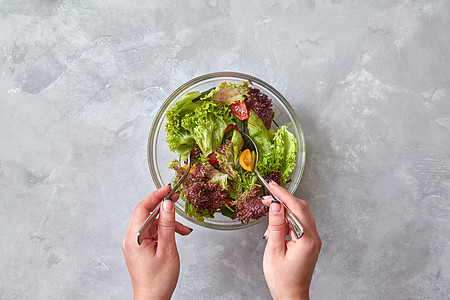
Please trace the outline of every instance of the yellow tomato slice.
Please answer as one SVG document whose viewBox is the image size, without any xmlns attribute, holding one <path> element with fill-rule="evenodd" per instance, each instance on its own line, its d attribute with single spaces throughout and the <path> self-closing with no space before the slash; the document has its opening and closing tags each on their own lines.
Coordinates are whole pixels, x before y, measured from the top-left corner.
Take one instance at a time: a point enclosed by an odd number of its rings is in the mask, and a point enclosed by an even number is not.
<svg viewBox="0 0 450 300">
<path fill-rule="evenodd" d="M 239 162 L 242 168 L 247 171 L 252 172 L 252 154 L 250 150 L 249 149 L 245 149 L 241 154 L 239 158 Z"/>
</svg>

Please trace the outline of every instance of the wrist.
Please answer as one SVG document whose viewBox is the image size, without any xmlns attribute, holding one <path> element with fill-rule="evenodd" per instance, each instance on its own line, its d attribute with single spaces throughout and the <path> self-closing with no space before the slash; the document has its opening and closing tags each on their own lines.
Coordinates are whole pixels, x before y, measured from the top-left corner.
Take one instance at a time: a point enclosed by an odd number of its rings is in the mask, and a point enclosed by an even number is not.
<svg viewBox="0 0 450 300">
<path fill-rule="evenodd" d="M 143 292 L 134 292 L 134 300 L 146 300 L 151 299 L 150 294 L 147 294 Z"/>
<path fill-rule="evenodd" d="M 170 300 L 171 298 L 172 293 L 167 294 L 165 293 L 160 293 L 157 291 L 153 290 L 140 290 L 138 291 L 134 291 L 134 300 Z"/>
<path fill-rule="evenodd" d="M 309 293 L 307 293 L 305 294 L 300 296 L 299 299 L 300 300 L 309 300 L 310 298 L 309 297 Z"/>
<path fill-rule="evenodd" d="M 308 289 L 306 290 L 305 290 L 301 292 L 300 291 L 299 298 L 297 299 L 302 300 L 308 300 L 310 299 L 309 294 L 309 289 Z"/>
<path fill-rule="evenodd" d="M 296 290 L 298 291 L 294 291 L 282 293 L 277 295 L 274 295 L 271 291 L 272 296 L 274 300 L 287 300 L 285 299 L 293 300 L 291 299 L 300 300 L 309 300 L 309 290 L 304 291 L 300 291 Z"/>
</svg>

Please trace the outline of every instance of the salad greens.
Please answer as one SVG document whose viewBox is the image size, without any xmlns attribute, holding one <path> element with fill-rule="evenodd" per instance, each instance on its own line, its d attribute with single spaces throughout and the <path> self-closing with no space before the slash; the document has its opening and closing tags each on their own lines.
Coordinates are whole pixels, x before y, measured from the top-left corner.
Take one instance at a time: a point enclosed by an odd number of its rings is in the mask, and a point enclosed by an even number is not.
<svg viewBox="0 0 450 300">
<path fill-rule="evenodd" d="M 220 146 L 223 136 L 223 134 L 228 125 L 233 122 L 231 111 L 228 107 L 215 102 L 203 101 L 197 105 L 194 110 L 186 114 L 181 121 L 181 127 L 187 131 L 190 132 L 193 138 L 199 146 L 205 156 L 207 156 Z"/>
<path fill-rule="evenodd" d="M 241 151 L 244 143 L 240 131 L 247 133 L 254 139 L 259 151 L 258 171 L 267 179 L 271 179 L 284 186 L 289 180 L 289 176 L 295 166 L 297 143 L 295 136 L 289 132 L 286 126 L 273 126 L 277 131 L 270 128 L 274 117 L 271 100 L 257 89 L 250 87 L 248 80 L 237 84 L 222 82 L 219 86 L 203 92 L 189 92 L 173 106 L 166 114 L 167 121 L 166 125 L 167 141 L 170 150 L 179 153 L 180 159 L 170 163 L 169 167 L 175 171 L 177 181 L 187 170 L 185 162 L 191 148 L 197 143 L 201 150 L 200 158 L 191 169 L 190 173 L 179 189 L 180 195 L 185 201 L 185 210 L 188 215 L 194 217 L 201 222 L 206 218 L 213 218 L 217 212 L 233 219 L 237 218 L 244 223 L 265 215 L 268 211 L 259 198 L 265 193 L 263 187 L 259 184 L 254 170 L 255 154 L 248 150 Z"/>
<path fill-rule="evenodd" d="M 238 84 L 234 84 L 225 82 L 222 82 L 219 86 L 214 89 L 210 91 L 206 98 L 210 98 L 212 101 L 226 105 L 230 105 L 236 102 L 240 102 L 244 101 L 248 98 L 250 89 L 248 86 L 249 82 L 245 81 Z"/>
</svg>

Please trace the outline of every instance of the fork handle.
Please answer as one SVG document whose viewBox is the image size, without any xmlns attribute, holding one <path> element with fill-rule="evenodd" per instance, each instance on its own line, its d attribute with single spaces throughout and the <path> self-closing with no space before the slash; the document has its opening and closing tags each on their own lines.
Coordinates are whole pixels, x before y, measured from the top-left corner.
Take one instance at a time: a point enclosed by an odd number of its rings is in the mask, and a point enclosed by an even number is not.
<svg viewBox="0 0 450 300">
<path fill-rule="evenodd" d="M 137 234 L 137 241 L 138 245 L 141 245 L 143 240 L 144 235 L 148 230 L 153 222 L 156 218 L 160 211 L 160 204 L 162 203 L 158 203 L 158 204 L 155 208 L 150 214 L 147 218 Z"/>
<path fill-rule="evenodd" d="M 273 199 L 278 201 L 284 206 L 285 210 L 285 217 L 288 221 L 291 228 L 297 240 L 303 236 L 304 230 L 303 226 L 297 218 L 292 212 L 279 198 L 269 191 L 269 192 L 273 198 Z"/>
<path fill-rule="evenodd" d="M 149 215 L 142 226 L 141 227 L 137 234 L 137 241 L 138 245 L 141 245 L 144 238 L 143 237 L 144 235 L 148 230 L 158 215 L 160 211 L 160 206 L 161 202 L 160 202 Z M 168 194 L 164 197 L 163 201 L 167 199 L 170 199 L 172 195 L 178 188 L 184 180 L 189 172 L 188 170 L 177 183 L 171 189 Z"/>
<path fill-rule="evenodd" d="M 263 185 L 269 193 L 273 198 L 273 199 L 278 201 L 284 206 L 285 210 L 285 217 L 288 221 L 289 225 L 293 232 L 296 239 L 298 239 L 302 237 L 304 233 L 304 229 L 302 225 L 298 219 L 286 205 L 276 196 L 270 191 L 268 183 L 265 180 L 259 172 L 255 168 L 255 174 L 256 172 L 257 176 Z"/>
</svg>

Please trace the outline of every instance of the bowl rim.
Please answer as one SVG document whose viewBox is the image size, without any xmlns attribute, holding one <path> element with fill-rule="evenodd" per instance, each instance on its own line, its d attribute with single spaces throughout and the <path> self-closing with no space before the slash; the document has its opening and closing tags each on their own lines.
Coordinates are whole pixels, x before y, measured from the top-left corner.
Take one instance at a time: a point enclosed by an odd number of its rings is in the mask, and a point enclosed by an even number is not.
<svg viewBox="0 0 450 300">
<path fill-rule="evenodd" d="M 252 83 L 256 83 L 269 91 L 278 98 L 287 109 L 294 121 L 292 125 L 296 127 L 300 140 L 296 143 L 300 146 L 297 150 L 297 155 L 301 154 L 301 167 L 299 173 L 299 179 L 297 183 L 289 187 L 289 192 L 294 193 L 297 189 L 302 179 L 306 160 L 306 150 L 305 139 L 301 124 L 293 108 L 284 96 L 275 88 L 266 82 L 254 76 L 239 72 L 227 71 L 222 72 L 217 72 L 207 73 L 196 77 L 186 82 L 173 91 L 166 99 L 159 109 L 152 123 L 148 137 L 147 146 L 147 158 L 149 170 L 153 181 L 157 189 L 163 186 L 160 182 L 155 170 L 152 168 L 153 144 L 152 137 L 156 136 L 157 123 L 162 112 L 166 110 L 170 103 L 185 90 L 194 85 L 209 79 L 224 77 L 234 77 L 238 79 L 248 80 Z M 240 224 L 220 225 L 219 229 L 216 224 L 200 223 L 194 218 L 187 216 L 183 210 L 175 205 L 175 209 L 178 214 L 185 219 L 200 226 L 218 230 L 236 230 L 246 228 L 257 224 L 267 219 L 268 215 L 252 221 Z"/>
</svg>

